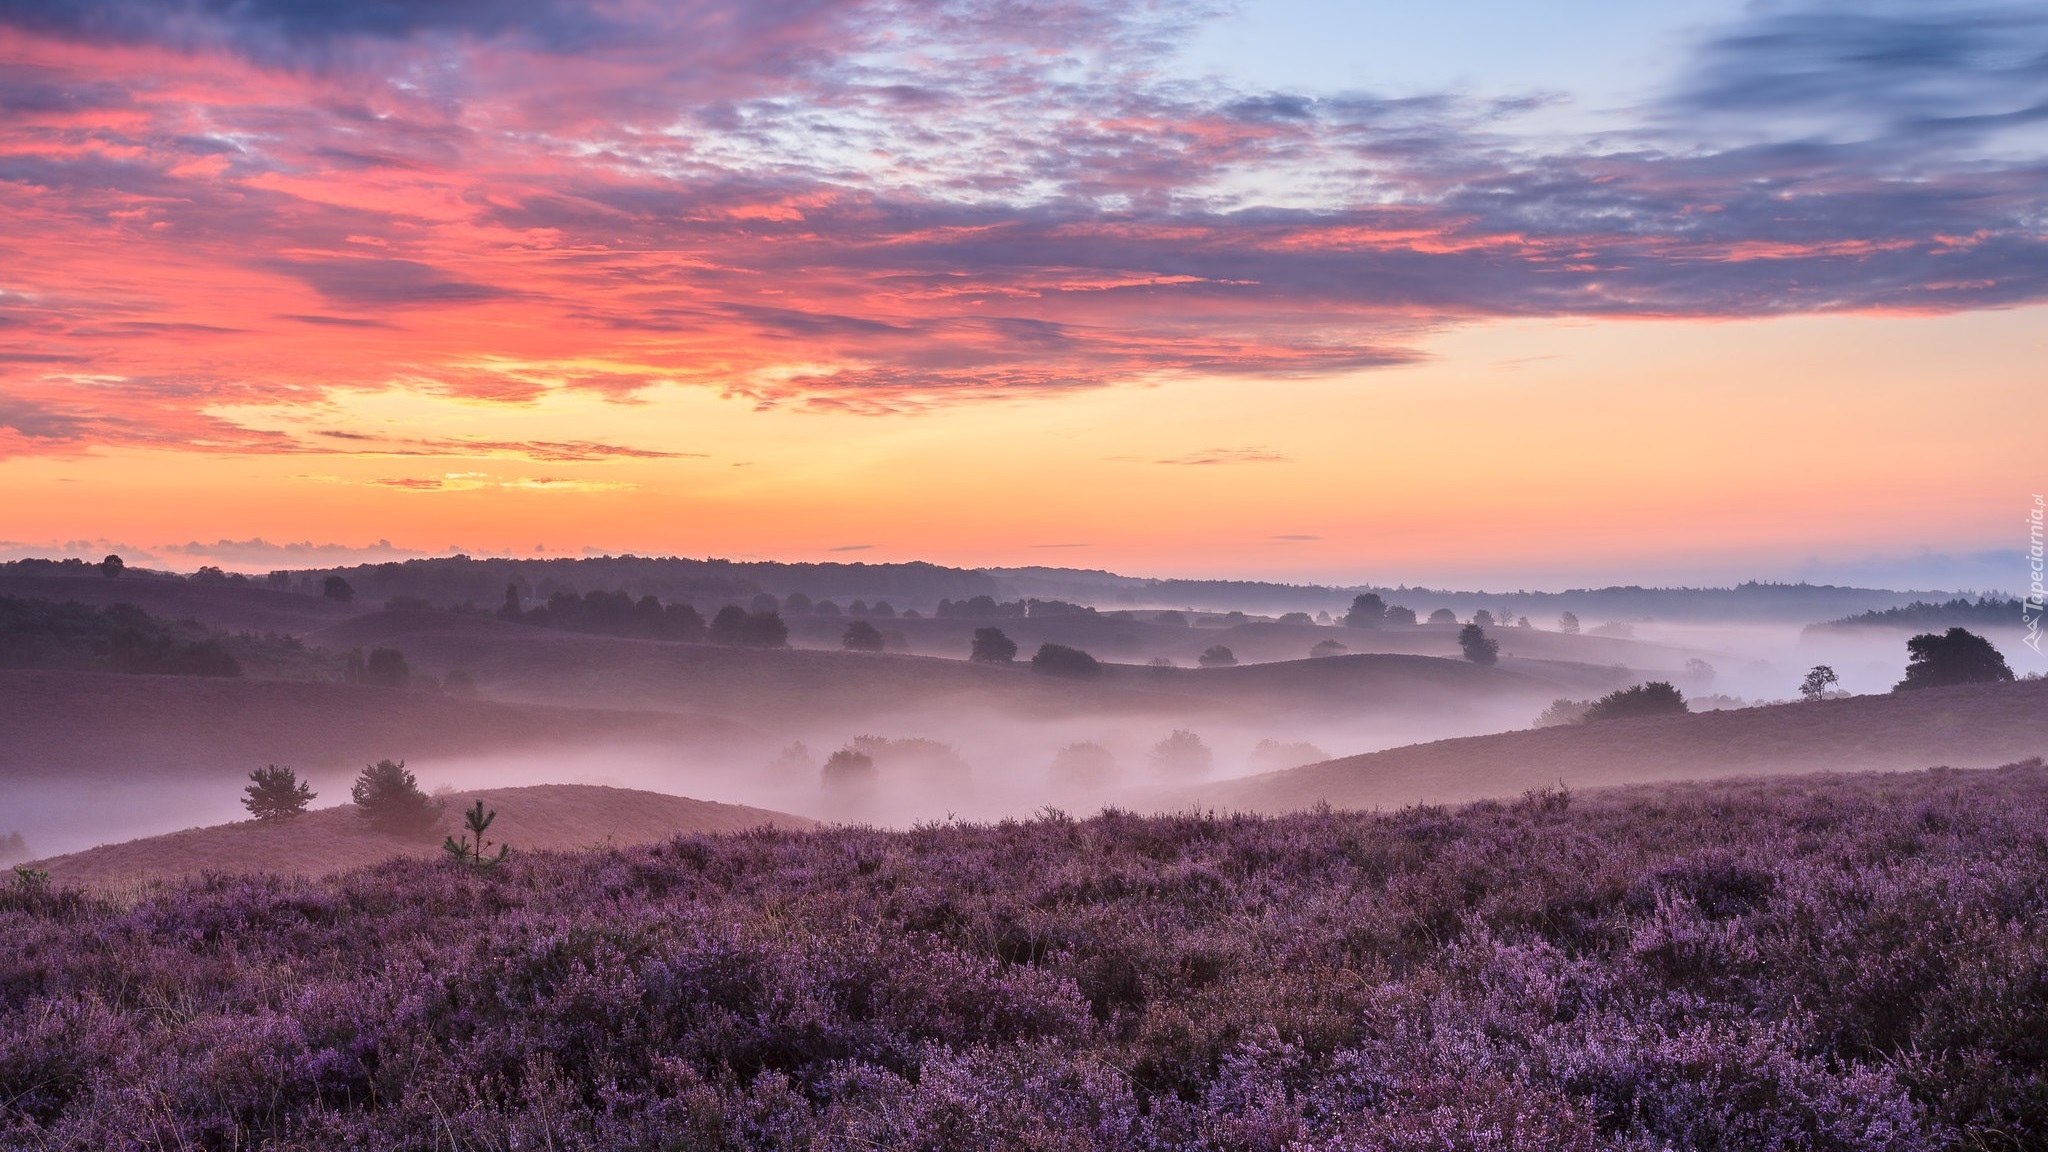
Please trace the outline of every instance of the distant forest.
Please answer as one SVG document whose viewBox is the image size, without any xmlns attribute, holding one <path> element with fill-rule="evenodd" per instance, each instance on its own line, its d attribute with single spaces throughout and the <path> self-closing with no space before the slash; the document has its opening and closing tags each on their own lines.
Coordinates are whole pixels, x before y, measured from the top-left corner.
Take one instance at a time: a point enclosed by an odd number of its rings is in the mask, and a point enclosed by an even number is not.
<svg viewBox="0 0 2048 1152">
<path fill-rule="evenodd" d="M 118 604 L 102 609 L 75 602 L 56 603 L 0 595 L 0 667 L 104 671 L 129 673 L 236 677 L 242 675 L 242 666 L 219 637 L 195 623 L 169 623 L 131 605 Z"/>
<path fill-rule="evenodd" d="M 941 603 L 1069 603 L 1111 609 L 1168 609 L 1277 615 L 1293 612 L 1344 614 L 1355 595 L 1370 592 L 1426 615 L 1445 607 L 1465 619 L 1482 607 L 1497 617 L 1530 617 L 1540 628 L 1569 611 L 1587 620 L 1762 621 L 1807 624 L 1942 604 L 1945 594 L 1795 583 L 1748 582 L 1725 588 L 1615 586 L 1557 592 L 1444 590 L 1404 585 L 1332 586 L 1255 581 L 1151 579 L 1091 570 L 1048 568 L 961 569 L 926 563 L 794 563 L 622 555 L 576 558 L 478 558 L 458 556 L 321 569 L 282 570 L 252 578 L 208 567 L 186 578 L 196 582 L 251 583 L 318 596 L 329 577 L 341 577 L 362 600 L 419 602 L 432 607 L 496 611 L 510 585 L 528 609 L 550 603 L 557 594 L 622 593 L 637 604 L 649 595 L 668 603 L 748 605 L 763 595 L 785 605 L 793 595 L 812 602 L 888 601 L 897 610 L 939 615 Z M 98 575 L 97 565 L 77 560 L 26 560 L 0 565 L 0 570 L 37 575 Z M 123 579 L 179 579 L 172 574 L 128 568 Z"/>
<path fill-rule="evenodd" d="M 1917 600 L 1905 605 L 1881 610 L 1871 610 L 1810 627 L 1819 629 L 1870 627 L 1901 627 L 1943 629 L 1956 626 L 1971 627 L 2017 625 L 2021 621 L 2024 606 L 2021 600 L 1981 597 L 1974 601 L 1960 597 L 1939 603 Z"/>
</svg>

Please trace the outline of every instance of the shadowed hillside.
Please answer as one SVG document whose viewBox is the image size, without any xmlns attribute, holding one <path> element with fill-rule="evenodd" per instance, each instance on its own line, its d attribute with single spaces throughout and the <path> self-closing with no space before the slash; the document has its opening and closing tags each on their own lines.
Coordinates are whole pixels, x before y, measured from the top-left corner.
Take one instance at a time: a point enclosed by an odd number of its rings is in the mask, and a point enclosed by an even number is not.
<svg viewBox="0 0 2048 1152">
<path fill-rule="evenodd" d="M 396 856 L 438 859 L 443 837 L 460 831 L 460 812 L 479 799 L 497 813 L 488 838 L 512 845 L 515 851 L 572 850 L 599 845 L 642 843 L 681 834 L 734 832 L 767 825 L 793 830 L 815 826 L 808 818 L 744 806 L 716 803 L 636 790 L 582 785 L 542 785 L 446 794 L 441 825 L 429 833 L 409 837 L 378 830 L 360 818 L 352 804 L 316 810 L 295 819 L 271 822 L 248 821 L 183 831 L 94 848 L 37 862 L 59 884 L 104 885 L 199 876 L 204 873 L 263 872 L 316 876 L 367 865 Z"/>
<path fill-rule="evenodd" d="M 1370 808 L 1502 797 L 1561 783 L 1577 789 L 1631 783 L 1834 770 L 1908 770 L 1938 765 L 1980 767 L 2048 754 L 2048 681 L 2022 681 L 1664 717 L 1624 720 L 1461 738 L 1386 750 L 1218 784 L 1195 793 L 1197 803 L 1235 810 L 1282 813 L 1325 803 L 1342 808 Z"/>
</svg>

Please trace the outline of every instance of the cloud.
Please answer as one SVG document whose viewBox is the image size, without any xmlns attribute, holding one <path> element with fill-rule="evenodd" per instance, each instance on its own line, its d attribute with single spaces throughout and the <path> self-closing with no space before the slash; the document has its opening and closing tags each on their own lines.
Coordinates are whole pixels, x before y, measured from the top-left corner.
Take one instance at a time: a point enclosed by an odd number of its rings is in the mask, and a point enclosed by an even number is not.
<svg viewBox="0 0 2048 1152">
<path fill-rule="evenodd" d="M 1306 534 L 1279 534 L 1268 537 L 1270 539 L 1284 541 L 1316 541 L 1321 540 L 1322 536 Z"/>
<path fill-rule="evenodd" d="M 502 441 L 456 438 L 406 439 L 342 430 L 324 429 L 311 434 L 318 439 L 341 442 L 333 451 L 357 456 L 508 457 L 543 462 L 589 462 L 618 459 L 656 459 L 707 458 L 704 453 L 670 451 L 623 446 L 589 441 Z"/>
<path fill-rule="evenodd" d="M 1288 462 L 1289 457 L 1269 449 L 1256 447 L 1239 448 L 1215 448 L 1152 461 L 1156 464 L 1179 466 L 1205 466 L 1225 464 L 1266 463 Z"/>
<path fill-rule="evenodd" d="M 1773 4 L 1709 34 L 1633 135 L 1575 141 L 1515 134 L 1525 102 L 1235 90 L 1176 82 L 1162 65 L 1208 9 L 1174 0 L 1021 8 L 981 1 L 779 0 L 634 5 L 525 0 L 338 6 L 283 0 L 0 0 L 12 58 L 0 86 L 1 454 L 75 453 L 106 445 L 256 452 L 351 451 L 346 442 L 244 428 L 224 414 L 240 407 L 335 404 L 384 388 L 506 404 L 576 390 L 623 402 L 658 384 L 701 387 L 757 404 L 867 414 L 1199 376 L 1254 380 L 1361 372 L 1415 361 L 1427 335 L 1481 319 L 1526 316 L 1728 318 L 1823 312 L 1943 313 L 2048 300 L 2048 238 L 2039 225 L 2048 15 L 2020 3 Z M 390 454 L 476 453 L 563 462 L 657 453 L 595 445 L 389 441 Z M 1174 463 L 1249 462 L 1223 453 Z"/>
<path fill-rule="evenodd" d="M 164 545 L 156 550 L 163 554 L 234 569 L 261 570 L 295 567 L 324 567 L 405 560 L 424 557 L 431 553 L 395 546 L 386 538 L 369 545 L 302 542 L 272 543 L 259 536 L 244 540 L 223 539 L 210 543 L 191 541 L 184 544 Z"/>
<path fill-rule="evenodd" d="M 874 546 L 867 544 L 856 544 L 854 545 L 848 545 L 831 547 L 826 550 L 830 552 L 850 552 L 870 550 Z"/>
</svg>

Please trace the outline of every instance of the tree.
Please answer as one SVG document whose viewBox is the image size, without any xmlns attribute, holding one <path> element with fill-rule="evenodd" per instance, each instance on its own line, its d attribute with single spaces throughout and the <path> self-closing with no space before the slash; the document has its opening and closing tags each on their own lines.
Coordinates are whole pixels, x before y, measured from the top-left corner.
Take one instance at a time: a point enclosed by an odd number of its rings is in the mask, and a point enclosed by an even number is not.
<svg viewBox="0 0 2048 1152">
<path fill-rule="evenodd" d="M 1959 627 L 1952 627 L 1944 634 L 1920 634 L 1907 641 L 1909 660 L 1904 679 L 1893 688 L 1898 691 L 1976 683 L 2012 681 L 2014 676 L 2002 655 L 1985 638 Z"/>
<path fill-rule="evenodd" d="M 419 789 L 414 774 L 406 769 L 405 762 L 386 759 L 365 767 L 350 790 L 360 818 L 383 830 L 405 834 L 418 834 L 429 830 L 437 824 L 442 813 L 442 804 Z"/>
<path fill-rule="evenodd" d="M 1659 681 L 1640 684 L 1608 694 L 1593 702 L 1584 712 L 1583 721 L 1594 722 L 1637 717 L 1688 713 L 1689 709 L 1680 691 L 1672 683 Z"/>
<path fill-rule="evenodd" d="M 1019 647 L 1000 628 L 988 626 L 978 628 L 974 631 L 969 659 L 974 662 L 1002 664 L 1010 664 L 1015 658 Z"/>
<path fill-rule="evenodd" d="M 842 647 L 850 651 L 880 652 L 885 647 L 883 634 L 866 620 L 857 619 L 848 625 L 842 637 Z"/>
<path fill-rule="evenodd" d="M 1207 648 L 1198 658 L 1198 664 L 1204 668 L 1235 666 L 1238 662 L 1233 652 L 1226 646 L 1218 644 Z"/>
<path fill-rule="evenodd" d="M 116 554 L 110 554 L 102 560 L 98 566 L 102 575 L 107 578 L 119 578 L 125 570 L 125 564 L 122 558 Z"/>
<path fill-rule="evenodd" d="M 1311 658 L 1321 658 L 1339 655 L 1348 651 L 1348 646 L 1333 639 L 1325 639 L 1312 646 L 1309 653 Z"/>
<path fill-rule="evenodd" d="M 1702 659 L 1696 657 L 1687 659 L 1684 665 L 1684 672 L 1689 681 L 1697 691 L 1711 686 L 1718 673 L 1712 664 Z"/>
<path fill-rule="evenodd" d="M 1116 774 L 1116 758 L 1108 748 L 1093 742 L 1081 742 L 1062 747 L 1054 757 L 1050 771 L 1051 779 L 1058 784 L 1077 787 L 1089 787 L 1100 786 L 1112 780 Z"/>
<path fill-rule="evenodd" d="M 1580 621 L 1574 613 L 1567 611 L 1561 614 L 1559 618 L 1559 631 L 1565 634 L 1578 634 L 1580 630 Z"/>
<path fill-rule="evenodd" d="M 1054 643 L 1046 643 L 1041 645 L 1031 660 L 1032 670 L 1042 674 L 1071 678 L 1091 678 L 1102 674 L 1102 666 L 1092 655 L 1083 650 Z"/>
<path fill-rule="evenodd" d="M 1806 674 L 1798 690 L 1803 698 L 1810 701 L 1824 699 L 1828 693 L 1839 685 L 1839 677 L 1830 665 L 1816 665 Z"/>
<path fill-rule="evenodd" d="M 445 838 L 443 849 L 458 864 L 481 870 L 495 868 L 509 856 L 509 845 L 499 843 L 496 855 L 486 855 L 487 844 L 483 834 L 495 819 L 495 810 L 486 811 L 483 800 L 479 799 L 464 815 L 465 834 L 459 839 L 452 835 Z"/>
<path fill-rule="evenodd" d="M 516 585 L 508 583 L 503 602 L 496 614 L 499 619 L 511 622 L 519 622 L 524 619 L 524 612 L 522 608 L 522 600 Z"/>
<path fill-rule="evenodd" d="M 790 615 L 809 615 L 812 611 L 814 605 L 808 596 L 800 592 L 795 592 L 787 596 L 783 602 L 783 610 Z"/>
<path fill-rule="evenodd" d="M 344 676 L 346 682 L 393 688 L 406 688 L 412 683 L 412 673 L 402 651 L 380 647 L 371 649 L 366 660 L 360 650 L 353 650 L 346 656 Z"/>
<path fill-rule="evenodd" d="M 1207 774 L 1213 762 L 1213 753 L 1198 735 L 1188 730 L 1177 729 L 1153 747 L 1151 757 L 1154 768 L 1164 774 L 1179 776 L 1197 776 Z"/>
<path fill-rule="evenodd" d="M 349 582 L 339 575 L 329 575 L 323 582 L 323 596 L 340 603 L 347 603 L 353 600 L 355 593 Z"/>
<path fill-rule="evenodd" d="M 782 648 L 787 646 L 788 627 L 777 611 L 759 611 L 748 613 L 741 622 L 738 632 L 738 643 L 744 646 L 760 648 Z"/>
<path fill-rule="evenodd" d="M 1410 608 L 1404 606 L 1394 605 L 1387 608 L 1385 623 L 1392 625 L 1414 626 L 1417 622 L 1416 613 Z"/>
<path fill-rule="evenodd" d="M 1432 625 L 1449 624 L 1457 623 L 1456 613 L 1451 608 L 1439 608 L 1431 613 L 1427 622 Z"/>
<path fill-rule="evenodd" d="M 299 781 L 291 768 L 273 764 L 250 772 L 249 779 L 253 782 L 245 788 L 244 807 L 259 821 L 286 820 L 303 814 L 309 803 L 317 795 L 308 785 Z"/>
<path fill-rule="evenodd" d="M 710 622 L 707 635 L 709 640 L 715 643 L 731 645 L 739 645 L 742 630 L 748 616 L 747 611 L 736 605 L 729 604 L 720 608 Z"/>
<path fill-rule="evenodd" d="M 822 783 L 829 788 L 847 787 L 871 784 L 878 777 L 872 756 L 849 747 L 835 751 L 827 759 L 820 771 Z"/>
<path fill-rule="evenodd" d="M 1477 622 L 1464 625 L 1459 634 L 1458 641 L 1465 659 L 1476 664 L 1490 665 L 1498 662 L 1499 642 L 1486 635 L 1482 626 Z"/>
<path fill-rule="evenodd" d="M 1489 610 L 1482 608 L 1475 611 L 1473 616 L 1472 623 L 1483 628 L 1494 627 L 1495 619 Z"/>
<path fill-rule="evenodd" d="M 1368 593 L 1356 596 L 1343 620 L 1346 626 L 1355 628 L 1374 629 L 1381 627 L 1385 620 L 1386 606 L 1382 598 L 1376 594 Z"/>
</svg>

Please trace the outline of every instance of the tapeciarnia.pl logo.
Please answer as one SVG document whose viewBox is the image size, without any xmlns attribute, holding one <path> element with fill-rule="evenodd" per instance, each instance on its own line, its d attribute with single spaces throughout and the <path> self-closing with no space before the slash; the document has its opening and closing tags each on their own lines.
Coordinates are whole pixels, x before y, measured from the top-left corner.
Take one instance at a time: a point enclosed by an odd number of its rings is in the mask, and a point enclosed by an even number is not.
<svg viewBox="0 0 2048 1152">
<path fill-rule="evenodd" d="M 2028 594 L 2023 605 L 2023 622 L 2026 632 L 2023 642 L 2038 655 L 2042 654 L 2041 627 L 2044 611 L 2048 611 L 2048 588 L 2044 588 L 2044 512 L 2048 512 L 2048 501 L 2042 494 L 2035 494 L 2028 518 L 2030 538 L 2029 559 L 2031 580 Z"/>
</svg>

